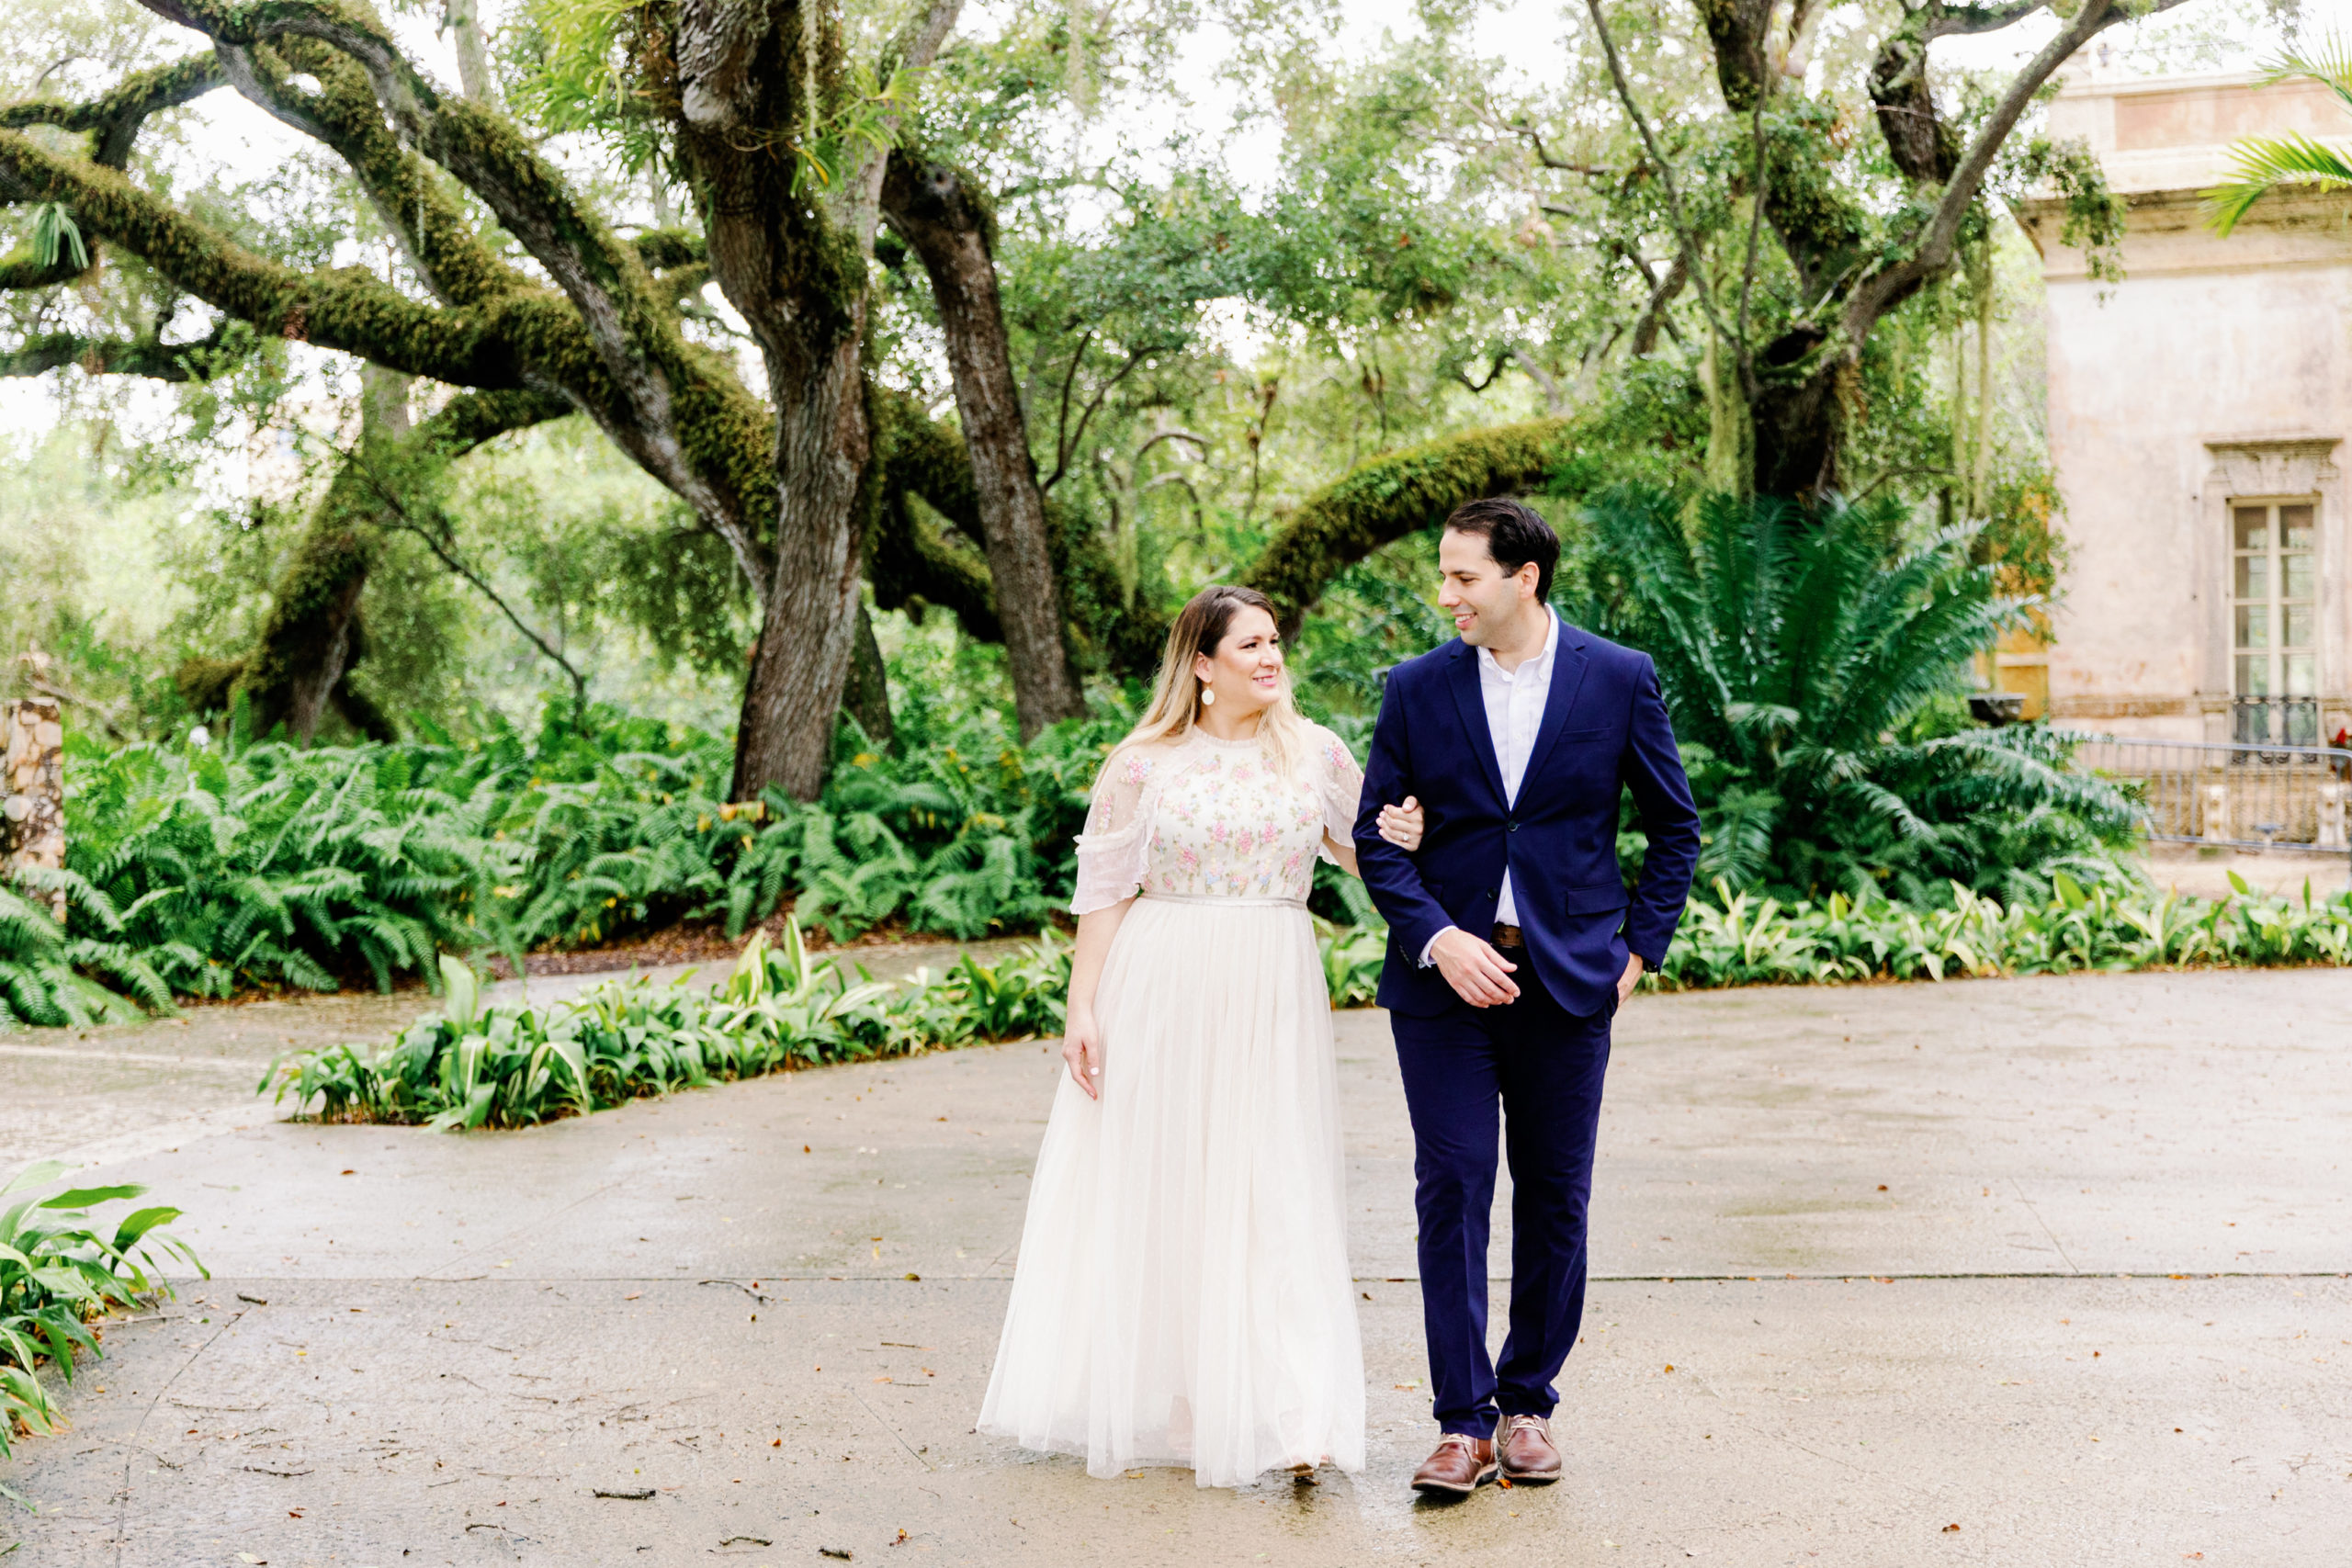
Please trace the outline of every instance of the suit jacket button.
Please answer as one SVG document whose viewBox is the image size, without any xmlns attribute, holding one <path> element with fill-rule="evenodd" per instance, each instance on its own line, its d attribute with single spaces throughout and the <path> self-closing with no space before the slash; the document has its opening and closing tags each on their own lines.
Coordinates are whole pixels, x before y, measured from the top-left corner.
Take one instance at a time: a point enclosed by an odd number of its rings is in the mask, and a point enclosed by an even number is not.
<svg viewBox="0 0 2352 1568">
<path fill-rule="evenodd" d="M 1519 829 L 1520 824 L 1514 819 L 1507 822 L 1507 831 L 1515 832 Z"/>
</svg>

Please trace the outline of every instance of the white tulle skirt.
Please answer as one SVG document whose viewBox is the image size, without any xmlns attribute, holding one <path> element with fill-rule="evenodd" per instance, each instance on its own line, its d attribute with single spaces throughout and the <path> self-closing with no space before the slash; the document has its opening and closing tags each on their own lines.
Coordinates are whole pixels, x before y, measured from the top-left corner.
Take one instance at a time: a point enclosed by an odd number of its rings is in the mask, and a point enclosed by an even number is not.
<svg viewBox="0 0 2352 1568">
<path fill-rule="evenodd" d="M 978 1428 L 1033 1450 L 1079 1455 L 1099 1478 L 1147 1464 L 1191 1467 L 1200 1485 L 1243 1485 L 1266 1470 L 1321 1461 L 1361 1472 L 1364 1456 L 1365 1394 L 1354 1291 L 1345 1248 L 1344 1180 L 1330 1010 L 1312 928 L 1303 907 L 1284 900 L 1144 897 L 1130 908 L 1109 951 L 1096 1001 L 1105 1042 L 1102 1100 L 1092 1100 L 1063 1074 L 1037 1161 L 1011 1300 Z"/>
</svg>

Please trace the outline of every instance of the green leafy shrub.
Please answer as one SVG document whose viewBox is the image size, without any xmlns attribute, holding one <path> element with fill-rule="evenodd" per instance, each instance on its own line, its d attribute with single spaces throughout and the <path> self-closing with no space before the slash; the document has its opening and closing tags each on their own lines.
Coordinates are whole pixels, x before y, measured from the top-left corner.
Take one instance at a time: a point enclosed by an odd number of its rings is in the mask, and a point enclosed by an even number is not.
<svg viewBox="0 0 2352 1568">
<path fill-rule="evenodd" d="M 2307 883 L 2300 899 L 2254 894 L 2233 873 L 2234 895 L 2212 901 L 2152 892 L 2114 882 L 2085 886 L 2060 870 L 2047 898 L 2005 905 L 1954 884 L 1950 907 L 1928 908 L 1893 903 L 1875 894 L 1791 902 L 1715 883 L 1713 901 L 1693 898 L 1655 983 L 1667 989 L 1890 979 L 1943 979 L 1959 976 L 2028 975 L 2199 965 L 2267 966 L 2345 963 L 2352 959 L 2352 891 L 2315 899 Z"/>
<path fill-rule="evenodd" d="M 1069 975 L 1069 950 L 1050 933 L 1028 951 L 991 966 L 967 953 L 951 969 L 892 983 L 809 957 L 790 920 L 776 945 L 756 934 L 723 983 L 611 981 L 552 1007 L 481 1006 L 478 982 L 462 964 L 444 958 L 449 1003 L 373 1050 L 345 1043 L 275 1060 L 258 1088 L 324 1120 L 428 1124 L 442 1128 L 514 1127 L 608 1108 L 630 1100 L 791 1068 L 1059 1032 Z M 1668 991 L 1759 984 L 1822 984 L 2219 964 L 2266 966 L 2352 962 L 2352 891 L 2322 899 L 2256 896 L 2241 882 L 2234 896 L 2210 902 L 2107 883 L 2086 886 L 2058 871 L 2048 900 L 2007 906 L 1955 885 L 1949 908 L 1896 905 L 1875 894 L 1791 902 L 1716 884 L 1713 899 L 1693 899 L 1663 968 L 1643 984 Z M 1318 946 L 1333 1007 L 1368 1005 L 1376 987 L 1386 936 L 1378 924 L 1340 925 L 1317 919 Z"/>
<path fill-rule="evenodd" d="M 696 986 L 691 975 L 662 986 L 643 978 L 597 985 L 555 1006 L 481 1005 L 474 974 L 456 959 L 443 959 L 448 1003 L 371 1051 L 349 1043 L 306 1051 L 273 1061 L 258 1089 L 324 1120 L 427 1124 L 446 1129 L 519 1126 L 608 1108 L 636 1099 L 794 1067 L 887 1057 L 993 1041 L 1059 1034 L 1069 977 L 1070 950 L 1049 931 L 1029 949 L 990 965 L 967 953 L 939 975 L 923 968 L 904 981 L 884 981 L 807 953 L 797 921 L 787 919 L 776 944 L 756 933 L 723 983 Z M 1323 963 L 1336 1006 L 1368 1003 L 1377 977 L 1385 931 L 1320 923 Z"/>
<path fill-rule="evenodd" d="M 774 791 L 756 802 L 727 802 L 731 750 L 723 738 L 599 711 L 584 729 L 551 723 L 534 739 L 506 728 L 467 748 L 436 741 L 301 750 L 276 743 L 213 749 L 147 743 L 70 753 L 72 940 L 20 899 L 0 903 L 0 994 L 28 1021 L 65 1023 L 125 1010 L 112 985 L 152 1005 L 263 986 L 329 990 L 363 976 L 382 988 L 402 975 L 435 978 L 435 953 L 583 946 L 685 919 L 723 919 L 731 938 L 794 897 L 801 917 L 844 942 L 885 921 L 961 939 L 1041 929 L 1063 902 L 1091 775 L 1124 719 L 1063 724 L 1023 749 L 992 712 L 967 713 L 902 756 L 858 750 L 849 730 L 824 798 L 807 807 Z"/>
<path fill-rule="evenodd" d="M 1998 593 L 1994 567 L 1971 564 L 1969 533 L 1952 529 L 1906 540 L 1903 509 L 1892 501 L 1804 513 L 1784 502 L 1710 497 L 1691 508 L 1668 491 L 1621 486 L 1594 498 L 1584 603 L 1570 613 L 1652 656 L 1704 818 L 1700 880 L 1792 897 L 1883 894 L 1920 906 L 1941 904 L 1951 883 L 2013 900 L 2047 897 L 2056 872 L 2099 879 L 2132 827 L 2129 801 L 2110 785 L 2070 770 L 2067 744 L 2041 726 L 1978 728 L 1967 720 L 1962 683 L 1971 660 L 2035 604 Z"/>
<path fill-rule="evenodd" d="M 441 947 L 479 945 L 465 907 L 515 860 L 491 839 L 493 791 L 451 791 L 452 779 L 419 783 L 418 749 L 372 746 L 304 750 L 274 743 L 227 752 L 141 742 L 84 760 L 69 772 L 74 829 L 69 840 L 68 863 L 119 911 L 122 938 L 177 994 L 218 997 L 257 983 L 329 991 L 362 972 L 387 987 L 395 975 L 427 968 Z"/>
<path fill-rule="evenodd" d="M 71 1026 L 133 1021 L 142 1014 L 133 1002 L 92 976 L 102 976 L 153 1010 L 170 1007 L 171 988 L 142 957 L 119 940 L 124 923 L 111 902 L 77 874 L 51 873 L 28 873 L 27 884 L 33 891 L 64 890 L 84 922 L 107 933 L 107 937 L 68 936 L 45 906 L 0 882 L 0 1023 Z"/>
<path fill-rule="evenodd" d="M 51 1359 L 69 1382 L 74 1375 L 76 1351 L 102 1354 L 89 1322 L 109 1311 L 130 1307 L 141 1297 L 167 1297 L 174 1293 L 154 1256 L 158 1248 L 209 1278 L 192 1251 L 164 1230 L 181 1213 L 166 1205 L 136 1209 L 106 1229 L 88 1212 L 105 1203 L 139 1198 L 146 1190 L 136 1184 L 73 1189 L 40 1198 L 31 1192 L 62 1176 L 66 1167 L 52 1160 L 24 1168 L 0 1189 L 0 1459 L 7 1458 L 12 1432 L 17 1422 L 37 1434 L 55 1429 L 56 1411 L 37 1372 L 40 1360 Z"/>
<path fill-rule="evenodd" d="M 302 1109 L 316 1100 L 322 1119 L 431 1124 L 440 1128 L 511 1127 L 604 1109 L 639 1098 L 801 1066 L 906 1055 L 922 1049 L 1059 1032 L 1069 974 L 1069 951 L 1050 934 L 1028 952 L 989 966 L 968 955 L 941 976 L 922 971 L 906 983 L 878 980 L 809 958 L 794 920 L 776 945 L 756 933 L 725 981 L 714 986 L 639 979 L 601 984 L 555 1006 L 481 1005 L 470 970 L 445 958 L 449 1002 L 372 1053 L 346 1043 L 274 1061 L 260 1088 Z"/>
</svg>

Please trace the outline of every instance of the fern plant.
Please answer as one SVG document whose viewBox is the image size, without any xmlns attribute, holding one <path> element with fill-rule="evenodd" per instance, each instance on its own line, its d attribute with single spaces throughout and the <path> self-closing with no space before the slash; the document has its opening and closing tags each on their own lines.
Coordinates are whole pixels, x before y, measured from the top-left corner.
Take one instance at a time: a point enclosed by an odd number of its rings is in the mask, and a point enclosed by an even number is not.
<svg viewBox="0 0 2352 1568">
<path fill-rule="evenodd" d="M 17 1015 L 50 1023 L 122 1014 L 124 992 L 160 1006 L 173 995 L 218 998 L 257 986 L 329 989 L 352 981 L 435 980 L 435 953 L 585 946 L 687 919 L 723 918 L 732 938 L 795 899 L 803 917 L 844 941 L 885 921 L 960 938 L 1040 930 L 1064 897 L 1091 773 L 1124 719 L 1064 724 L 1024 749 L 994 713 L 963 714 L 896 757 L 843 749 L 824 799 L 809 807 L 773 792 L 758 802 L 725 801 L 732 757 L 726 739 L 595 709 L 585 726 L 548 724 L 535 737 L 503 726 L 465 748 L 441 740 L 304 750 L 272 743 L 209 750 L 142 742 L 108 752 L 73 742 L 67 765 L 76 829 L 69 846 L 75 906 L 69 933 L 51 930 L 23 901 L 0 908 L 0 991 L 22 995 Z"/>
<path fill-rule="evenodd" d="M 119 911 L 122 937 L 178 994 L 220 997 L 255 984 L 326 990 L 362 975 L 387 989 L 398 975 L 429 971 L 439 948 L 481 946 L 485 936 L 469 918 L 482 894 L 515 867 L 517 853 L 494 840 L 488 823 L 496 791 L 479 785 L 464 796 L 411 783 L 411 761 L 393 749 L 256 746 L 231 755 L 140 742 L 74 769 L 76 830 L 68 846 L 69 865 Z"/>
<path fill-rule="evenodd" d="M 1627 486 L 1601 493 L 1589 507 L 1594 537 L 1584 601 L 1569 613 L 1651 655 L 1705 820 L 1700 883 L 1771 888 L 1786 896 L 1880 893 L 1912 903 L 1942 904 L 1954 883 L 2013 899 L 2043 897 L 2061 869 L 2096 879 L 2132 826 L 2128 802 L 2110 786 L 2070 770 L 2064 743 L 2037 726 L 1985 730 L 1967 722 L 1961 691 L 1970 660 L 2036 603 L 2000 595 L 1990 569 L 1971 565 L 1965 529 L 1905 538 L 1904 513 L 1893 501 L 1804 512 L 1783 501 L 1708 497 L 1692 509 L 1668 491 Z"/>
<path fill-rule="evenodd" d="M 26 886 L 37 893 L 63 893 L 82 920 L 107 933 L 106 937 L 71 936 L 52 918 L 45 898 L 36 901 L 0 881 L 0 1025 L 77 1026 L 132 1021 L 143 1015 L 138 1002 L 161 1012 L 171 1006 L 170 986 L 139 953 L 119 940 L 124 924 L 111 901 L 84 878 L 69 872 L 35 871 L 25 874 Z"/>
</svg>

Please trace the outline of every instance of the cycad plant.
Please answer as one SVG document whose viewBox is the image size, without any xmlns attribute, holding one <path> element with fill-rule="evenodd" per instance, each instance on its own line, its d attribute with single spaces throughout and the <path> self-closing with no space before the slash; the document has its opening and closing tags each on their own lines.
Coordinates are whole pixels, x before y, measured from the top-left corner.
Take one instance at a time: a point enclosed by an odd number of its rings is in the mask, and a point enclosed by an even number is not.
<svg viewBox="0 0 2352 1568">
<path fill-rule="evenodd" d="M 2282 186 L 2303 186 L 2321 191 L 2352 189 L 2352 162 L 2345 152 L 2300 132 L 2283 136 L 2245 138 L 2233 144 L 2233 178 L 2206 192 L 2208 223 L 2219 233 L 2226 237 L 2256 203 Z M 2327 85 L 2348 112 L 2352 110 L 2352 48 L 2341 35 L 2330 34 L 2310 51 L 2290 51 L 2270 63 L 2264 85 L 2298 78 Z"/>
<path fill-rule="evenodd" d="M 1998 593 L 1991 569 L 1971 564 L 1966 529 L 1906 537 L 1903 510 L 1892 501 L 1805 511 L 1786 501 L 1712 496 L 1697 503 L 1653 488 L 1606 491 L 1591 503 L 1586 603 L 1568 613 L 1652 655 L 1705 819 L 1700 885 L 1765 888 L 1788 896 L 1875 893 L 1926 905 L 1949 901 L 1952 882 L 2007 898 L 2046 897 L 2055 870 L 2098 875 L 2130 821 L 2128 804 L 2111 787 L 2068 771 L 2064 742 L 2041 727 L 1982 729 L 1966 720 L 1962 684 L 1971 659 L 2034 605 Z"/>
</svg>

